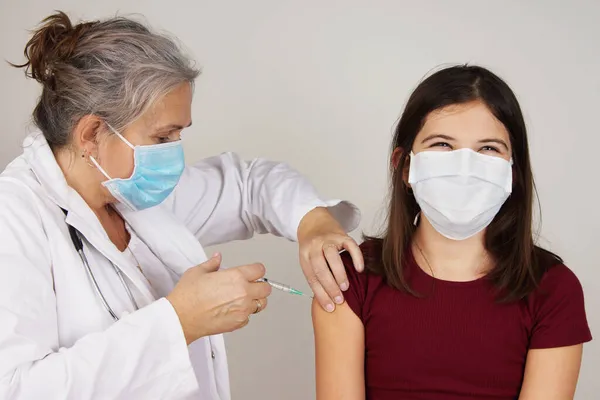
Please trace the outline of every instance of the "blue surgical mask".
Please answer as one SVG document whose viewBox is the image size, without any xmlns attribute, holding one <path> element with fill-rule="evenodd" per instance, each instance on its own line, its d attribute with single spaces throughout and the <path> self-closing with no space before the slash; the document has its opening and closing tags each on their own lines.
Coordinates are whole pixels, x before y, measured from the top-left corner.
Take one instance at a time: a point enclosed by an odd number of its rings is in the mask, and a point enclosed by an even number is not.
<svg viewBox="0 0 600 400">
<path fill-rule="evenodd" d="M 102 183 L 117 200 L 133 211 L 143 210 L 160 204 L 171 194 L 178 182 L 185 168 L 184 154 L 181 140 L 164 144 L 137 146 L 133 145 L 112 127 L 108 125 L 111 130 L 125 143 L 134 150 L 134 170 L 131 176 L 125 179 L 110 177 L 94 158 L 90 156 L 92 162 L 108 180 Z"/>
</svg>

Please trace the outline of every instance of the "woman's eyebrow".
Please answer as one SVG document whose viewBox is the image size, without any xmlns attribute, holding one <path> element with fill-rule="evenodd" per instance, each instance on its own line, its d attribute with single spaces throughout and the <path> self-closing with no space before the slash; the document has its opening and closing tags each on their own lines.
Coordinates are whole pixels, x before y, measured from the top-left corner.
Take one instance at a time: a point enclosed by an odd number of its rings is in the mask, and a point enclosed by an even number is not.
<svg viewBox="0 0 600 400">
<path fill-rule="evenodd" d="M 177 124 L 171 124 L 165 125 L 154 130 L 157 132 L 167 131 L 172 130 L 181 130 L 185 128 L 189 127 L 193 124 L 192 123 L 191 121 L 187 126 L 185 126 Z"/>
<path fill-rule="evenodd" d="M 508 146 L 505 141 L 504 141 L 500 139 L 490 138 L 489 139 L 485 139 L 478 141 L 479 144 L 490 143 L 496 143 L 502 145 L 508 152 Z"/>
<path fill-rule="evenodd" d="M 441 134 L 431 134 L 423 139 L 422 142 L 423 143 L 435 139 L 441 139 L 451 141 L 456 140 L 452 137 L 447 135 Z"/>
</svg>

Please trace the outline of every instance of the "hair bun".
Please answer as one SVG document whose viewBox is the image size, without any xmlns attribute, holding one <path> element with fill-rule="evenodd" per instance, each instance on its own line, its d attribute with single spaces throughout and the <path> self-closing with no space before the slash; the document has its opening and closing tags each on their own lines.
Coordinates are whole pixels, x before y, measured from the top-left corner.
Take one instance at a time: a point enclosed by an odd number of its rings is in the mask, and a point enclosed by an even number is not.
<svg viewBox="0 0 600 400">
<path fill-rule="evenodd" d="M 56 68 L 62 63 L 66 63 L 73 53 L 77 44 L 79 38 L 92 23 L 80 24 L 73 26 L 68 16 L 62 10 L 49 16 L 42 21 L 40 26 L 35 30 L 33 35 L 26 45 L 24 52 L 27 62 L 20 65 L 11 64 L 19 68 L 25 68 L 26 75 L 51 88 L 55 87 L 54 86 Z"/>
</svg>

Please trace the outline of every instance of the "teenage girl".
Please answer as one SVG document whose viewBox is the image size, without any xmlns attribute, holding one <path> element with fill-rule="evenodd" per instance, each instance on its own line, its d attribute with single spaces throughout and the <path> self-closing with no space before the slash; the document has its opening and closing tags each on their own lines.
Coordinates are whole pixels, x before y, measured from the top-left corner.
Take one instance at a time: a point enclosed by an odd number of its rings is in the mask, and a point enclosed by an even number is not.
<svg viewBox="0 0 600 400">
<path fill-rule="evenodd" d="M 558 256 L 535 245 L 532 229 L 534 189 L 525 123 L 517 99 L 505 82 L 488 70 L 475 66 L 456 66 L 439 71 L 422 82 L 412 94 L 395 131 L 391 164 L 393 172 L 387 227 L 383 236 L 367 238 L 362 245 L 367 271 L 356 273 L 349 256 L 344 258 L 350 282 L 345 303 L 330 314 L 315 305 L 313 315 L 316 345 L 317 400 L 466 399 L 573 399 L 582 356 L 582 344 L 591 340 L 580 281 Z"/>
</svg>

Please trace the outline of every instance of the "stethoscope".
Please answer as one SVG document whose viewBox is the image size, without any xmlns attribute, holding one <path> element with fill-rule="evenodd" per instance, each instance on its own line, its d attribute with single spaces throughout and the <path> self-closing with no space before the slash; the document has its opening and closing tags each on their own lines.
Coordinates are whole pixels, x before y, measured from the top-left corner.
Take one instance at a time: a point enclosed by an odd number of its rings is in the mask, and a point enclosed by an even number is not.
<svg viewBox="0 0 600 400">
<path fill-rule="evenodd" d="M 74 227 L 68 224 L 67 225 L 71 239 L 74 246 L 79 255 L 98 298 L 99 298 L 104 307 L 114 320 L 116 322 L 119 318 L 112 308 L 111 308 L 101 290 L 96 280 L 83 249 L 83 242 L 81 238 L 81 233 Z M 128 296 L 137 311 L 139 307 L 119 268 L 109 260 Z M 66 210 L 61 208 L 65 215 L 69 214 Z"/>
</svg>

